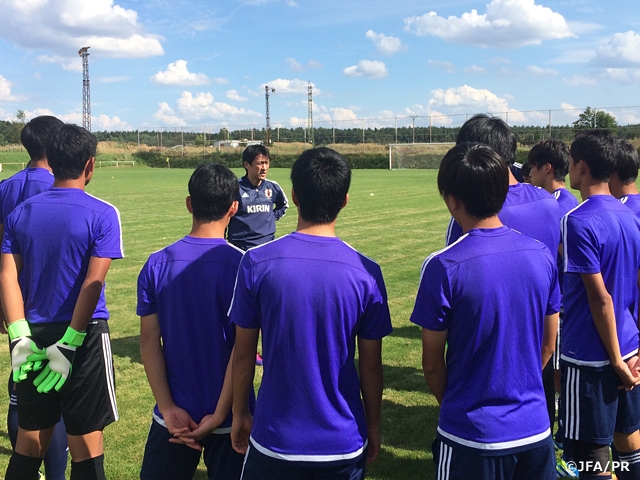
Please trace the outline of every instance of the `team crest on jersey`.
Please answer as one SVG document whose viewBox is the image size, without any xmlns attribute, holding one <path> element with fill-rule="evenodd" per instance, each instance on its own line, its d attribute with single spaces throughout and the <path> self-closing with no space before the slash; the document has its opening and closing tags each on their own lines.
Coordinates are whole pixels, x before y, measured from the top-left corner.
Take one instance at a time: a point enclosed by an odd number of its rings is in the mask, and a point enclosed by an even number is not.
<svg viewBox="0 0 640 480">
<path fill-rule="evenodd" d="M 265 189 L 265 194 L 266 198 L 271 198 L 272 196 L 272 189 Z"/>
</svg>

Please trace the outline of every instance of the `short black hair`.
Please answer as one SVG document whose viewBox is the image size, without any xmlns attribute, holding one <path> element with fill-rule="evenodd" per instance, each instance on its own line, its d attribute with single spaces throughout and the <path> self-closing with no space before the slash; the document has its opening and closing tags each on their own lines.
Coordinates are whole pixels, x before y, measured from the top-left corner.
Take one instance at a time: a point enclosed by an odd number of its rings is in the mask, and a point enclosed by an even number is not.
<svg viewBox="0 0 640 480">
<path fill-rule="evenodd" d="M 239 184 L 236 175 L 227 167 L 219 164 L 205 163 L 197 167 L 190 178 L 188 186 L 194 218 L 203 222 L 210 222 L 220 220 L 229 210 L 232 204 L 237 198 L 239 191 Z"/>
<path fill-rule="evenodd" d="M 569 169 L 569 148 L 562 140 L 548 138 L 542 140 L 533 146 L 528 154 L 527 164 L 538 169 L 548 163 L 549 163 L 554 170 L 554 179 L 560 182 L 564 182 Z"/>
<path fill-rule="evenodd" d="M 55 117 L 46 115 L 36 117 L 28 122 L 21 131 L 21 142 L 27 151 L 32 160 L 39 160 L 46 157 L 46 146 L 51 134 L 61 127 L 65 123 Z"/>
<path fill-rule="evenodd" d="M 486 144 L 478 143 L 462 143 L 449 150 L 441 162 L 437 179 L 439 192 L 444 197 L 448 195 L 462 202 L 468 214 L 479 219 L 489 218 L 499 213 L 505 201 L 509 187 L 509 169 L 505 161 L 496 151 Z"/>
<path fill-rule="evenodd" d="M 516 159 L 517 147 L 517 141 L 516 136 L 507 123 L 497 117 L 493 117 L 483 114 L 476 114 L 464 123 L 457 135 L 456 144 L 467 143 L 482 143 L 488 145 L 501 156 L 509 166 L 514 164 Z"/>
<path fill-rule="evenodd" d="M 521 168 L 521 172 L 523 177 L 527 177 L 530 176 L 531 168 L 531 164 L 527 163 L 524 163 Z"/>
<path fill-rule="evenodd" d="M 345 159 L 337 151 L 324 147 L 304 151 L 293 164 L 291 174 L 291 179 L 294 191 L 299 203 L 298 207 L 300 215 L 304 220 L 316 224 L 326 224 L 334 222 L 345 201 L 350 186 L 351 176 L 351 170 Z"/>
<path fill-rule="evenodd" d="M 576 134 L 575 138 L 570 147 L 570 153 L 575 164 L 581 161 L 585 162 L 590 170 L 591 177 L 595 180 L 601 182 L 607 182 L 614 171 L 615 167 L 615 139 L 609 130 L 605 129 L 594 129 L 580 132 Z"/>
<path fill-rule="evenodd" d="M 615 173 L 617 173 L 620 180 L 623 185 L 628 185 L 635 182 L 638 176 L 639 164 L 640 166 L 638 152 L 633 145 L 624 139 L 618 137 L 615 141 Z"/>
<path fill-rule="evenodd" d="M 243 165 L 245 161 L 251 165 L 255 159 L 260 155 L 262 155 L 270 161 L 270 153 L 267 147 L 260 144 L 255 145 L 251 145 L 246 148 L 243 152 L 242 157 Z"/>
<path fill-rule="evenodd" d="M 96 155 L 97 143 L 97 138 L 90 132 L 84 128 L 73 124 L 65 124 L 52 134 L 47 144 L 46 151 L 48 162 L 56 179 L 61 180 L 71 180 L 80 178 L 85 168 L 87 161 Z"/>
</svg>

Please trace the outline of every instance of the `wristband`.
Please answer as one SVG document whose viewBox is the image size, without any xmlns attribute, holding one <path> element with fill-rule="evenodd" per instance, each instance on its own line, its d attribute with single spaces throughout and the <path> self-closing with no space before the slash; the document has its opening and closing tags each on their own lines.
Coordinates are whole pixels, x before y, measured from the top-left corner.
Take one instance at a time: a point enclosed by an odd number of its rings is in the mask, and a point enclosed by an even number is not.
<svg viewBox="0 0 640 480">
<path fill-rule="evenodd" d="M 11 342 L 17 338 L 31 336 L 31 333 L 28 322 L 23 318 L 10 323 L 7 327 L 7 331 Z"/>
<path fill-rule="evenodd" d="M 69 326 L 66 331 L 60 342 L 64 344 L 69 345 L 76 347 L 80 347 L 82 344 L 86 336 L 86 332 L 79 332 L 73 328 Z"/>
</svg>

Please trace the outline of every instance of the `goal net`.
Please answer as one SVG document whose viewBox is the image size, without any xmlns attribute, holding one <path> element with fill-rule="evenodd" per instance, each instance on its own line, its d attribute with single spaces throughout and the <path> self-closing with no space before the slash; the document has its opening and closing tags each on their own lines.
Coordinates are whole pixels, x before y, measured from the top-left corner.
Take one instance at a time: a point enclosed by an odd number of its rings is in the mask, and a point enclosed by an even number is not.
<svg viewBox="0 0 640 480">
<path fill-rule="evenodd" d="M 96 166 L 99 168 L 112 167 L 132 167 L 136 164 L 133 160 L 129 161 L 121 160 L 101 160 L 96 162 Z"/>
<path fill-rule="evenodd" d="M 389 169 L 438 169 L 441 161 L 444 156 L 456 143 L 413 143 L 411 144 L 389 144 Z"/>
</svg>

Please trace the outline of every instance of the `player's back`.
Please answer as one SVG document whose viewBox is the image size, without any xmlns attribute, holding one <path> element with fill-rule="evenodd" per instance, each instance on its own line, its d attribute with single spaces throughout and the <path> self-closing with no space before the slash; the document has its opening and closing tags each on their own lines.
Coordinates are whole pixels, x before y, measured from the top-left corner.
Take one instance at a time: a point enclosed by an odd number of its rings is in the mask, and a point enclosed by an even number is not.
<svg viewBox="0 0 640 480">
<path fill-rule="evenodd" d="M 237 270 L 243 252 L 220 238 L 200 238 L 188 236 L 153 254 L 143 268 L 138 280 L 138 314 L 144 316 L 157 313 L 163 342 L 168 383 L 175 403 L 187 411 L 196 422 L 215 410 L 222 387 L 227 366 L 235 338 L 234 330 L 228 317 Z M 231 427 L 231 414 L 221 427 Z M 155 414 L 161 417 L 156 405 Z"/>
<path fill-rule="evenodd" d="M 485 444 L 493 444 L 530 438 L 548 431 L 549 425 L 542 383 L 541 353 L 544 316 L 558 311 L 560 298 L 557 283 L 555 259 L 543 244 L 504 226 L 496 229 L 474 229 L 450 246 L 426 259 L 422 275 L 445 286 L 443 302 L 448 305 L 446 325 L 431 325 L 424 327 L 435 330 L 448 327 L 447 384 L 440 412 L 439 430 L 443 435 Z M 440 318 L 441 312 L 429 312 L 429 302 L 421 305 L 422 299 L 419 292 L 413 316 Z M 416 317 L 415 323 L 426 326 Z"/>
<path fill-rule="evenodd" d="M 49 170 L 42 168 L 28 168 L 15 174 L 4 181 L 0 185 L 0 223 L 4 223 L 4 221 L 17 205 L 37 194 L 50 189 L 53 184 L 54 179 L 53 175 Z"/>
<path fill-rule="evenodd" d="M 380 266 L 335 237 L 321 237 L 294 232 L 270 243 L 247 251 L 240 267 L 231 316 L 233 322 L 245 328 L 262 328 L 264 359 L 264 373 L 253 422 L 252 437 L 257 444 L 275 452 L 316 456 L 349 454 L 363 447 L 367 436 L 363 405 L 360 396 L 360 385 L 354 362 L 356 338 L 379 339 L 392 331 Z"/>
<path fill-rule="evenodd" d="M 529 184 L 520 183 L 513 185 L 509 185 L 508 193 L 502 208 L 498 215 L 503 224 L 545 244 L 550 251 L 555 252 L 560 244 L 560 232 L 558 227 L 561 217 L 560 209 L 556 200 L 553 196 L 544 190 Z M 446 244 L 450 245 L 462 236 L 462 229 L 452 217 L 447 233 Z"/>
<path fill-rule="evenodd" d="M 595 326 L 591 313 L 587 293 L 580 274 L 594 274 L 601 273 L 608 292 L 612 297 L 615 314 L 618 340 L 623 357 L 638 349 L 638 334 L 637 317 L 638 295 L 637 278 L 640 267 L 640 222 L 630 209 L 610 195 L 592 195 L 563 218 L 564 282 L 563 296 L 565 312 L 563 326 L 562 359 L 580 363 L 589 366 L 600 367 L 609 363 L 609 358 Z"/>
<path fill-rule="evenodd" d="M 620 198 L 620 202 L 627 206 L 636 216 L 640 217 L 640 194 L 632 194 L 628 195 L 625 195 Z"/>
<path fill-rule="evenodd" d="M 114 206 L 79 189 L 54 187 L 23 202 L 10 214 L 5 223 L 5 239 L 3 243 L 3 252 L 21 254 L 23 269 L 19 278 L 25 303 L 25 313 L 31 323 L 63 322 L 70 321 L 81 286 L 86 274 L 91 256 L 107 258 L 120 258 L 124 256 L 122 242 L 119 212 Z M 93 317 L 106 319 L 110 316 L 105 304 L 104 286 Z"/>
</svg>

